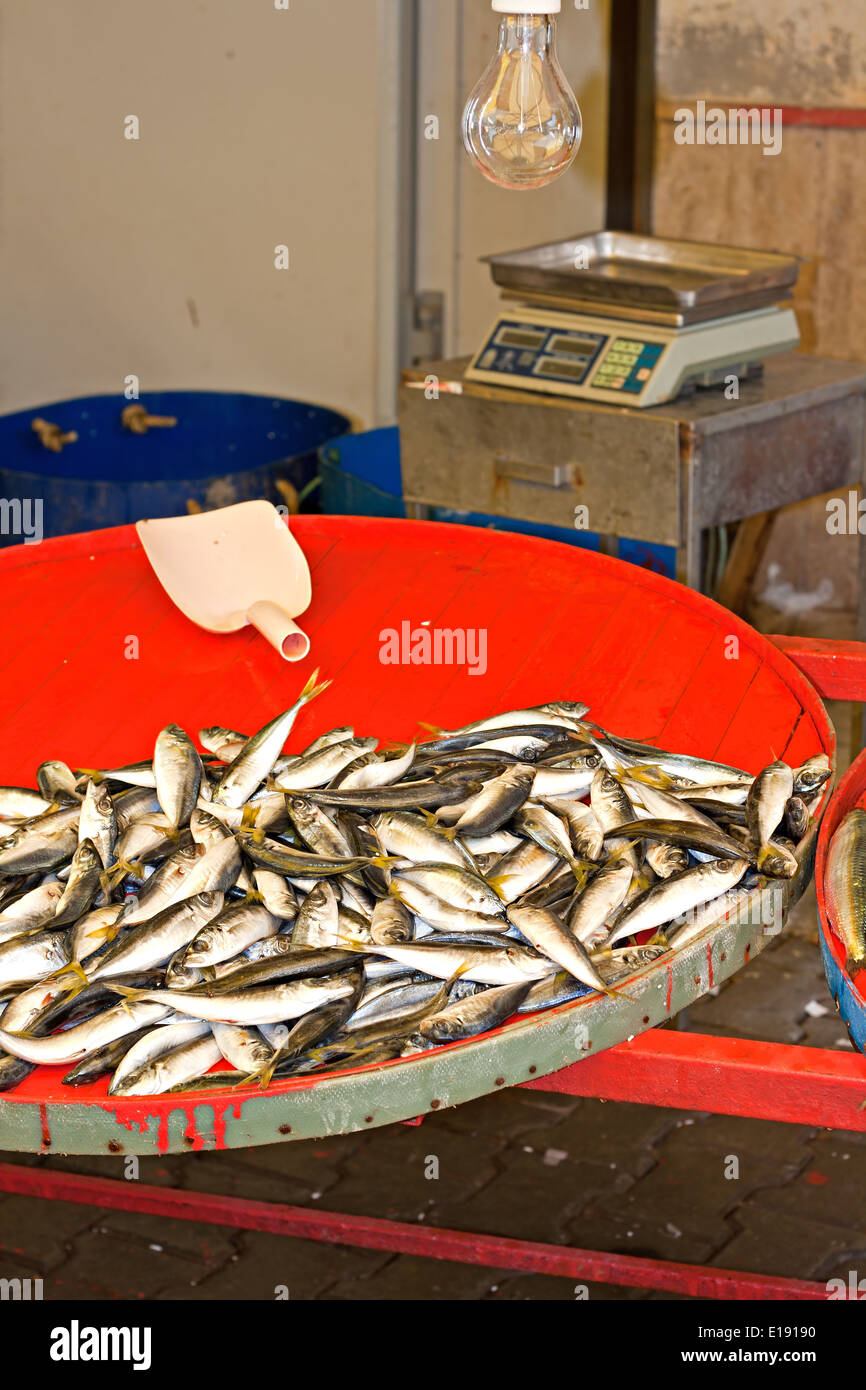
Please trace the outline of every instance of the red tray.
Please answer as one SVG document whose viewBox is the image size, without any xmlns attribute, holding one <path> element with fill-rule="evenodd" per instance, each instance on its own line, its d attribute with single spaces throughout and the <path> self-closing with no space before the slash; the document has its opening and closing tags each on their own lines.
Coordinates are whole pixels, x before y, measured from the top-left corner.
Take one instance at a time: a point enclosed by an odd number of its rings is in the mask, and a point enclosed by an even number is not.
<svg viewBox="0 0 866 1390">
<path fill-rule="evenodd" d="M 586 700 L 597 720 L 616 731 L 757 770 L 775 755 L 795 764 L 820 750 L 835 754 L 833 731 L 816 692 L 791 662 L 760 635 L 707 599 L 659 576 L 589 552 L 532 538 L 434 523 L 302 516 L 291 523 L 313 570 L 313 605 L 301 621 L 312 640 L 312 656 L 298 667 L 286 665 L 252 630 L 221 637 L 198 631 L 174 608 L 153 576 L 132 527 L 0 551 L 0 731 L 0 784 L 33 784 L 37 763 L 52 756 L 76 766 L 107 766 L 149 756 L 157 730 L 173 720 L 191 731 L 216 723 L 249 731 L 292 702 L 314 665 L 335 683 L 299 720 L 289 747 L 300 748 L 328 727 L 348 723 L 384 738 L 409 739 L 422 719 L 448 727 L 502 709 L 561 698 Z M 40 1069 L 0 1101 L 0 1148 L 89 1152 L 243 1146 L 391 1123 L 547 1073 L 656 1025 L 732 972 L 766 943 L 758 928 L 730 926 L 641 977 L 632 1004 L 595 997 L 508 1025 L 485 1038 L 372 1069 L 214 1096 L 108 1100 L 105 1082 L 73 1091 L 60 1085 L 61 1069 Z M 488 669 L 482 677 L 452 666 L 382 665 L 381 634 L 403 624 L 487 630 Z M 790 901 L 801 891 L 810 866 L 786 889 Z"/>
</svg>

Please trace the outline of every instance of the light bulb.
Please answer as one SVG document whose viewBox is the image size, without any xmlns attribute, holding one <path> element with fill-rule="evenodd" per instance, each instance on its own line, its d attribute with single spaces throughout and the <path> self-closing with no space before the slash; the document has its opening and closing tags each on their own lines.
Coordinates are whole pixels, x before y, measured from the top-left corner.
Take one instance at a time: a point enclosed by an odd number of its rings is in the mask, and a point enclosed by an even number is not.
<svg viewBox="0 0 866 1390">
<path fill-rule="evenodd" d="M 505 13 L 508 0 L 494 0 L 494 9 L 502 13 L 497 52 L 469 98 L 463 117 L 463 137 L 466 148 L 477 168 L 496 185 L 509 189 L 535 189 L 559 177 L 573 162 L 581 141 L 582 126 L 580 108 L 558 61 L 555 46 L 555 14 L 559 9 L 561 0 L 546 0 L 545 13 Z"/>
</svg>

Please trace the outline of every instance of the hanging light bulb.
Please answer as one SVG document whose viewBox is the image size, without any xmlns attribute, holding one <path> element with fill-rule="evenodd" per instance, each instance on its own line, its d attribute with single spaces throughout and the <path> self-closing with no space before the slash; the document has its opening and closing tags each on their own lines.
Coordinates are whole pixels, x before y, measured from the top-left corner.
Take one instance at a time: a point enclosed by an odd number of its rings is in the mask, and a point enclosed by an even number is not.
<svg viewBox="0 0 866 1390">
<path fill-rule="evenodd" d="M 515 0 L 493 0 L 493 10 L 501 15 L 497 52 L 469 98 L 463 117 L 463 142 L 476 167 L 490 180 L 504 189 L 537 189 L 561 175 L 573 162 L 580 144 L 582 129 L 580 108 L 559 63 L 555 47 L 555 15 L 561 11 L 561 0 L 544 0 L 539 4 L 516 0 L 520 12 L 515 12 Z"/>
</svg>

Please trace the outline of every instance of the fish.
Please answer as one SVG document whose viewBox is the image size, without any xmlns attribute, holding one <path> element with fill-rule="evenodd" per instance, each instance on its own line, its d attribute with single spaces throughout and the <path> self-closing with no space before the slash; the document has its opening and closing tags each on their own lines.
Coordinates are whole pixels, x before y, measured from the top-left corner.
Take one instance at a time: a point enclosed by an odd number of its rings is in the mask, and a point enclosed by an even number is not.
<svg viewBox="0 0 866 1390">
<path fill-rule="evenodd" d="M 179 948 L 188 946 L 196 937 L 203 927 L 221 912 L 225 896 L 220 892 L 205 892 L 166 907 L 151 918 L 130 928 L 128 917 L 124 924 L 127 928 L 87 970 L 88 979 L 92 982 L 130 971 L 149 969 L 168 961 Z"/>
<path fill-rule="evenodd" d="M 748 862 L 743 858 L 731 860 L 716 860 L 687 870 L 655 885 L 642 894 L 630 905 L 619 919 L 606 944 L 611 947 L 619 941 L 642 931 L 653 931 L 707 903 L 738 884 L 748 869 Z"/>
<path fill-rule="evenodd" d="M 510 768 L 484 786 L 456 822 L 457 834 L 485 835 L 499 829 L 507 822 L 532 794 L 536 773 L 530 765 L 520 764 Z"/>
<path fill-rule="evenodd" d="M 149 1063 L 175 1048 L 211 1035 L 211 1025 L 195 1020 L 171 1024 L 161 1024 L 143 1031 L 124 1052 L 113 1071 L 112 1078 L 108 1088 L 109 1095 L 129 1093 L 124 1089 L 125 1083 Z"/>
<path fill-rule="evenodd" d="M 825 867 L 824 884 L 828 912 L 831 925 L 845 948 L 847 971 L 852 977 L 866 966 L 866 811 L 856 806 L 843 819 L 831 839 Z"/>
<path fill-rule="evenodd" d="M 221 777 L 213 796 L 214 804 L 239 809 L 270 775 L 301 710 L 327 689 L 330 681 L 317 684 L 318 671 L 314 671 L 295 702 L 290 708 L 269 722 L 247 741 Z"/>
<path fill-rule="evenodd" d="M 606 993 L 606 986 L 595 969 L 586 950 L 551 908 L 523 908 L 511 906 L 508 911 L 509 919 L 535 948 L 550 959 L 558 967 L 564 969 L 592 989 Z"/>
<path fill-rule="evenodd" d="M 0 787 L 0 820 L 29 820 L 44 815 L 54 808 L 53 798 L 47 798 L 40 792 L 26 788 L 14 787 Z"/>
<path fill-rule="evenodd" d="M 424 1039 L 441 1044 L 463 1040 L 499 1026 L 516 1012 L 527 996 L 530 986 L 527 981 L 518 984 L 493 987 L 482 992 L 449 1004 L 437 1013 L 421 1021 L 418 1030 Z"/>
<path fill-rule="evenodd" d="M 216 965 L 235 956 L 255 942 L 277 934 L 279 923 L 263 905 L 242 901 L 228 905 L 204 925 L 190 943 L 183 958 L 184 965 L 198 968 Z"/>
<path fill-rule="evenodd" d="M 293 763 L 275 778 L 275 786 L 283 791 L 304 791 L 322 787 L 328 784 L 345 768 L 354 762 L 360 755 L 372 751 L 378 743 L 377 738 L 362 738 L 329 745 Z"/>
<path fill-rule="evenodd" d="M 68 879 L 62 895 L 57 904 L 53 924 L 57 926 L 75 921 L 90 908 L 99 890 L 102 860 L 97 849 L 91 840 L 87 839 L 80 843 L 73 856 Z"/>
<path fill-rule="evenodd" d="M 23 1060 L 45 1065 L 70 1065 L 109 1043 L 148 1024 L 157 1023 L 173 1011 L 161 1003 L 143 1000 L 125 1001 L 66 1031 L 41 1037 L 10 1033 L 0 1027 L 0 1048 Z"/>
<path fill-rule="evenodd" d="M 787 803 L 794 794 L 794 773 L 786 763 L 777 760 L 764 769 L 753 782 L 746 803 L 746 819 L 752 842 L 756 849 L 758 871 L 772 876 L 793 877 L 799 867 L 796 858 L 788 852 L 781 852 L 770 844 L 771 838 L 783 820 Z"/>
<path fill-rule="evenodd" d="M 608 923 L 616 910 L 624 903 L 635 874 L 632 864 L 624 859 L 612 861 L 605 865 L 575 900 L 567 915 L 566 924 L 576 940 L 588 950 L 606 941 L 610 933 Z"/>
<path fill-rule="evenodd" d="M 79 847 L 89 840 L 97 851 L 102 868 L 108 870 L 114 861 L 114 850 L 117 837 L 117 819 L 111 795 L 105 784 L 98 784 L 89 779 L 81 806 L 79 825 Z"/>
<path fill-rule="evenodd" d="M 13 938 L 0 946 L 0 986 L 20 981 L 35 982 L 70 964 L 67 932 L 44 929 Z"/>
<path fill-rule="evenodd" d="M 147 1002 L 184 1013 L 190 1017 L 215 1022 L 256 1025 L 260 1023 L 279 1022 L 298 1017 L 325 1003 L 349 995 L 352 991 L 351 982 L 341 974 L 301 979 L 205 995 L 200 988 L 182 991 L 160 989 L 153 991 L 130 991 L 126 986 L 116 986 L 117 992 L 126 996 L 130 1007 L 137 1003 Z M 0 1047 L 6 1046 L 0 1028 Z"/>
<path fill-rule="evenodd" d="M 0 944 L 15 937 L 47 925 L 55 916 L 58 904 L 64 893 L 64 885 L 55 879 L 40 884 L 7 905 L 0 914 Z"/>
<path fill-rule="evenodd" d="M 373 817 L 372 826 L 383 854 L 407 859 L 417 864 L 434 862 L 441 864 L 451 864 L 459 868 L 474 869 L 474 864 L 471 855 L 464 846 L 457 841 L 451 833 L 429 823 L 421 816 L 407 811 L 385 811 Z"/>
<path fill-rule="evenodd" d="M 181 1089 L 189 1082 L 208 1072 L 213 1065 L 220 1060 L 222 1054 L 211 1031 L 205 1035 L 161 1054 L 119 1084 L 112 1093 L 120 1096 L 151 1095 Z"/>
</svg>

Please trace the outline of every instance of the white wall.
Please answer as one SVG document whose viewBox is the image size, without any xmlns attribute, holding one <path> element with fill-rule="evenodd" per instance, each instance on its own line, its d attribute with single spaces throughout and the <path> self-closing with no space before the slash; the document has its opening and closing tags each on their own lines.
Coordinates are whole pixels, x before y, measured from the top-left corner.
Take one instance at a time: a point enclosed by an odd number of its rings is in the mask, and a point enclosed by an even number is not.
<svg viewBox="0 0 866 1390">
<path fill-rule="evenodd" d="M 392 246 L 403 203 L 394 184 L 396 12 L 405 0 L 291 0 L 288 12 L 262 0 L 5 0 L 0 17 L 0 412 L 80 394 L 119 390 L 132 372 L 146 389 L 233 389 L 290 395 L 345 408 L 366 425 L 386 419 L 394 384 L 396 339 L 385 322 L 395 304 Z M 566 65 L 587 105 L 587 132 L 579 166 L 553 189 L 511 196 L 486 185 L 458 152 L 460 106 L 487 59 L 495 31 L 487 0 L 463 0 L 461 18 L 452 0 L 432 0 L 453 19 L 463 47 L 459 75 L 452 69 L 450 107 L 444 112 L 443 149 L 448 142 L 457 244 L 443 240 L 445 269 L 422 257 L 422 287 L 447 289 L 460 299 L 459 344 L 468 351 L 485 326 L 491 296 L 480 253 L 591 227 L 601 221 L 604 109 L 603 0 L 586 13 L 565 12 L 562 25 Z M 274 270 L 274 246 L 290 247 L 291 270 Z M 139 116 L 141 140 L 124 139 L 124 117 Z"/>
</svg>

